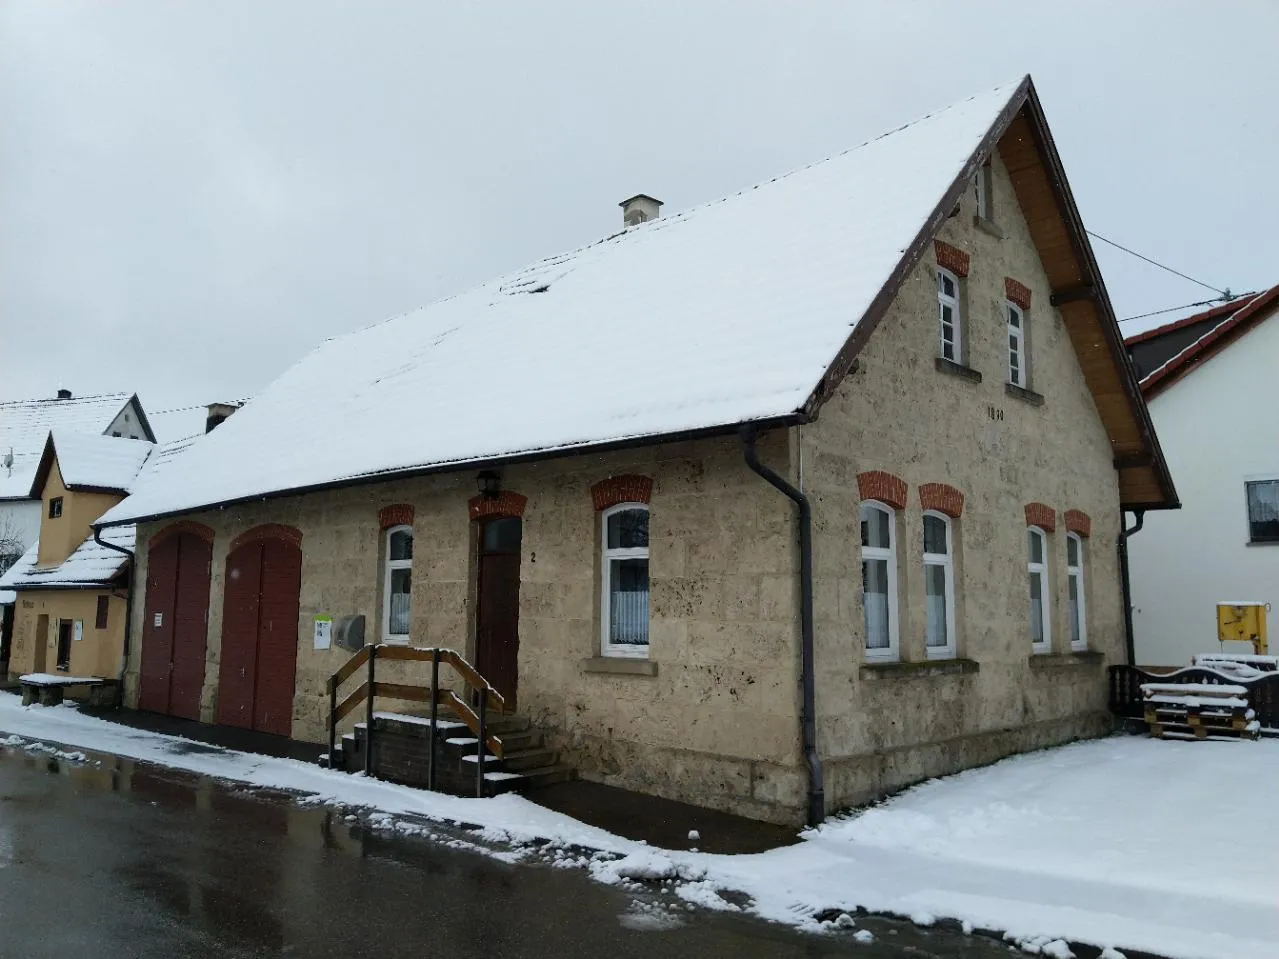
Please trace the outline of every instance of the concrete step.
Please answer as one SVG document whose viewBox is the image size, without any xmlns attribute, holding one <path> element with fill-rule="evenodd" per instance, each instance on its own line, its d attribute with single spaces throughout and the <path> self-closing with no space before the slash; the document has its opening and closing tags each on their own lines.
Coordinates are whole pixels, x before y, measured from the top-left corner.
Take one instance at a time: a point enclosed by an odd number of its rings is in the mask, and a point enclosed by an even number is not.
<svg viewBox="0 0 1279 959">
<path fill-rule="evenodd" d="M 517 772 L 497 771 L 485 773 L 486 788 L 491 796 L 570 780 L 575 777 L 574 767 L 561 763 L 549 765 L 522 770 Z"/>
<path fill-rule="evenodd" d="M 557 757 L 555 752 L 542 748 L 506 752 L 502 758 L 486 753 L 484 758 L 486 766 L 510 772 L 519 772 L 527 769 L 544 767 L 554 764 Z M 461 762 L 473 768 L 478 759 L 474 753 L 467 753 L 460 757 Z"/>
</svg>

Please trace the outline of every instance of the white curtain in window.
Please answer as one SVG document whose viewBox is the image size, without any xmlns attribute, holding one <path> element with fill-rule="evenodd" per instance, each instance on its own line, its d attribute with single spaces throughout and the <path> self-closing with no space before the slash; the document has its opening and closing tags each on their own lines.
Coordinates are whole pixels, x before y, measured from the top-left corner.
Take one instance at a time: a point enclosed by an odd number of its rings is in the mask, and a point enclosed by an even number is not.
<svg viewBox="0 0 1279 959">
<path fill-rule="evenodd" d="M 866 646 L 870 649 L 884 649 L 890 646 L 888 562 L 882 559 L 863 559 L 863 578 L 864 588 L 863 599 L 866 635 Z"/>
</svg>

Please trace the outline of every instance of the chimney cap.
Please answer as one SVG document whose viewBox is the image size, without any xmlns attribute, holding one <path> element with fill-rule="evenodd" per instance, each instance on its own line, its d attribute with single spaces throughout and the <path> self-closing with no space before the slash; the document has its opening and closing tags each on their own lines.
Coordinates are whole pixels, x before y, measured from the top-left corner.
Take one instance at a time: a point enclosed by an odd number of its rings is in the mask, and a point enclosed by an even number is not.
<svg viewBox="0 0 1279 959">
<path fill-rule="evenodd" d="M 649 195 L 641 193 L 633 196 L 619 203 L 619 207 L 625 208 L 637 200 L 647 200 L 660 206 L 663 205 L 663 201 Z"/>
<path fill-rule="evenodd" d="M 72 399 L 72 393 L 69 389 L 59 388 L 57 391 L 56 398 L 60 400 Z"/>
</svg>

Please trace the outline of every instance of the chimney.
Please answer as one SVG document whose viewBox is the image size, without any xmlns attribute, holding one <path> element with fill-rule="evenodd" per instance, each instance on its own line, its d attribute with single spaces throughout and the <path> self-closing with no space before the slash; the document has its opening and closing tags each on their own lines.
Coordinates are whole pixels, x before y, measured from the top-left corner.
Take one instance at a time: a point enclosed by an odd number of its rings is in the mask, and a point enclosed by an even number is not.
<svg viewBox="0 0 1279 959">
<path fill-rule="evenodd" d="M 648 195 L 638 194 L 626 200 L 619 204 L 623 210 L 624 226 L 631 227 L 659 217 L 662 202 Z"/>
<path fill-rule="evenodd" d="M 59 400 L 66 400 L 72 398 L 72 392 L 67 389 L 59 388 L 55 397 Z"/>
<path fill-rule="evenodd" d="M 209 433 L 237 410 L 243 404 L 237 403 L 216 402 L 206 405 L 207 412 L 205 433 Z"/>
</svg>

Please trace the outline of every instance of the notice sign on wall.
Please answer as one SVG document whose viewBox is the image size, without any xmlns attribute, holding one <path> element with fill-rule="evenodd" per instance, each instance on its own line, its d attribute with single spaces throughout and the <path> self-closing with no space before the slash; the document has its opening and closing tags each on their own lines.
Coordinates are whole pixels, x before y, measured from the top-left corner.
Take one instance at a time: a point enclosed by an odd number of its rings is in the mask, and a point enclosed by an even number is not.
<svg viewBox="0 0 1279 959">
<path fill-rule="evenodd" d="M 155 612 L 153 620 L 153 628 L 161 628 L 163 621 L 163 616 L 162 612 Z"/>
<path fill-rule="evenodd" d="M 73 641 L 79 642 L 83 640 L 83 620 L 75 620 L 73 627 Z"/>
<path fill-rule="evenodd" d="M 319 650 L 330 649 L 332 638 L 332 618 L 328 616 L 317 616 L 314 621 L 314 649 Z"/>
</svg>

